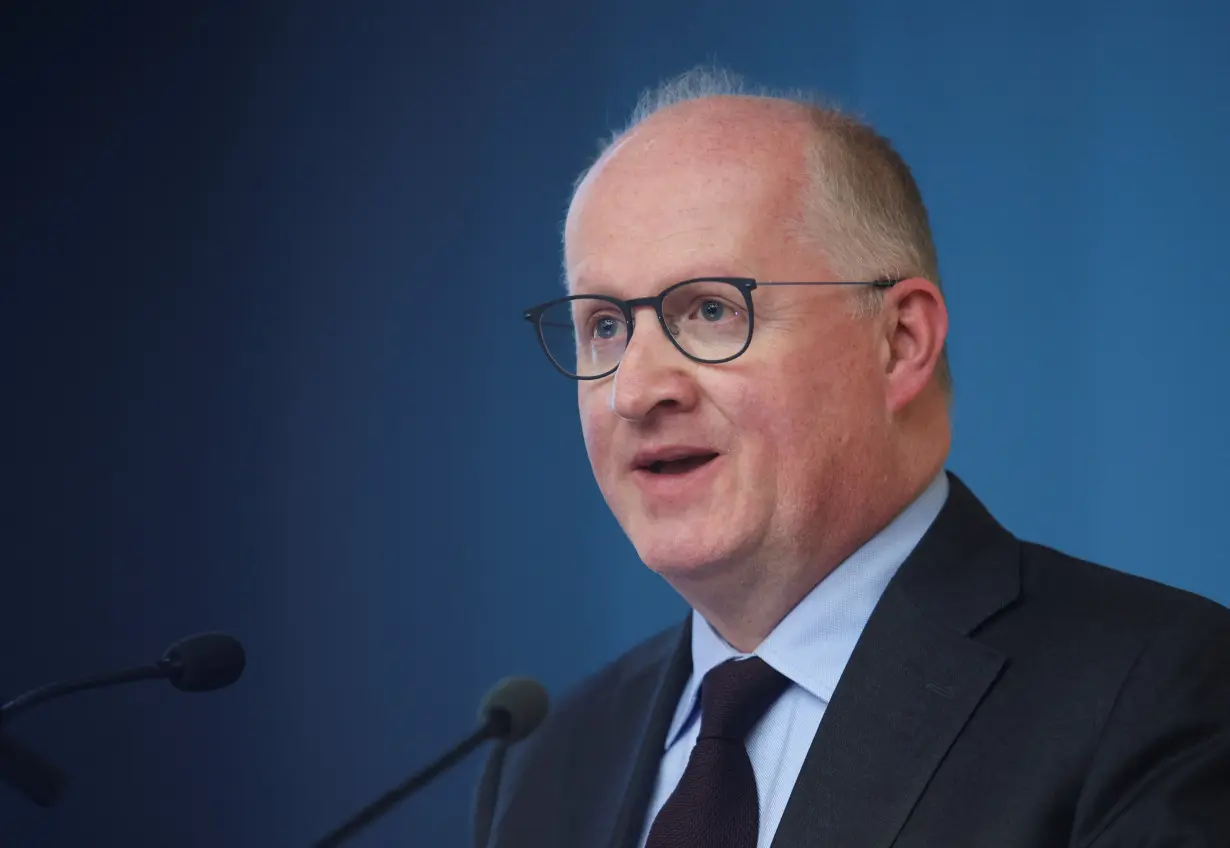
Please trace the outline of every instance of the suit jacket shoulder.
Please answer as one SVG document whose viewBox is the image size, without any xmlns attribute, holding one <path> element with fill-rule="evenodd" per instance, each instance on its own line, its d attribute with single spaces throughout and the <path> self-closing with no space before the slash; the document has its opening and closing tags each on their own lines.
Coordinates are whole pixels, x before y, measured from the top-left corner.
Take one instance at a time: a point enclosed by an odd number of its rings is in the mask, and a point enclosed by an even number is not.
<svg viewBox="0 0 1230 848">
<path fill-rule="evenodd" d="M 628 792 L 630 786 L 652 785 L 645 777 L 654 768 L 666 735 L 665 710 L 653 707 L 675 702 L 690 670 L 690 631 L 686 620 L 648 638 L 570 688 L 552 708 L 546 720 L 528 739 L 509 749 L 496 749 L 489 759 L 475 800 L 475 845 L 485 846 L 491 842 L 545 846 L 567 844 L 579 834 L 591 834 L 591 840 L 575 844 L 605 844 L 624 819 L 635 815 L 637 791 Z M 553 811 L 548 817 L 539 816 L 545 810 Z"/>
<path fill-rule="evenodd" d="M 1045 604 L 1059 615 L 1067 614 L 1086 621 L 1095 621 L 1102 626 L 1116 628 L 1123 635 L 1130 631 L 1143 634 L 1174 618 L 1193 614 L 1230 617 L 1230 610 L 1207 597 L 1097 563 L 1071 556 L 1047 546 L 1029 542 L 1021 542 L 1022 593 L 1034 601 Z"/>
<path fill-rule="evenodd" d="M 1230 610 L 1204 596 L 1065 555 L 1044 546 L 1025 544 L 1023 548 L 1023 596 L 1032 610 L 1028 617 L 1052 667 L 1053 696 L 1073 704 L 1068 714 L 1088 721 L 1087 734 L 1069 736 L 1081 770 L 1079 790 L 1075 792 L 1070 845 L 1230 844 Z M 1016 655 L 1026 662 L 1031 655 L 1018 646 Z"/>
<path fill-rule="evenodd" d="M 1195 673 L 1204 660 L 1226 661 L 1225 642 L 1230 632 L 1230 610 L 1207 597 L 1065 554 L 1046 546 L 1025 542 L 1020 543 L 1021 582 L 1019 598 L 1008 611 L 987 622 L 976 638 L 1000 649 L 1017 665 L 1045 664 L 1055 698 L 1089 696 L 1083 703 L 1094 703 L 1093 689 L 1119 694 L 1131 680 L 1161 674 L 1156 653 L 1163 650 L 1174 667 Z M 1109 717 L 1111 704 L 1103 697 L 1105 709 L 1102 719 Z M 1192 656 L 1185 660 L 1180 654 L 1185 650 Z M 1230 674 L 1218 676 L 1230 683 Z"/>
</svg>

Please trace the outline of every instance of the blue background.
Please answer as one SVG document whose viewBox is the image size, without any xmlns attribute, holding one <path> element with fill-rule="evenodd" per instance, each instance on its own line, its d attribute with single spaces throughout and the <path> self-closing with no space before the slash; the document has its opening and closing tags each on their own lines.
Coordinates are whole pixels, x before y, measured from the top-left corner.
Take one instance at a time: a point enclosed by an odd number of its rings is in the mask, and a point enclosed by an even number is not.
<svg viewBox="0 0 1230 848">
<path fill-rule="evenodd" d="M 117 4 L 3 11 L 0 272 L 3 500 L 0 504 L 0 690 L 6 697 L 48 680 L 151 660 L 183 633 L 218 628 L 242 637 L 251 657 L 245 678 L 227 692 L 189 697 L 155 683 L 80 696 L 27 716 L 13 732 L 70 771 L 74 781 L 60 809 L 41 811 L 0 786 L 0 845 L 302 846 L 469 731 L 480 695 L 507 673 L 536 674 L 555 693 L 685 611 L 667 587 L 639 564 L 593 484 L 578 428 L 574 389 L 543 359 L 519 310 L 559 292 L 559 232 L 571 181 L 648 84 L 713 59 L 768 85 L 819 88 L 890 135 L 914 169 L 931 209 L 949 301 L 956 385 L 954 469 L 1015 533 L 1230 603 L 1221 521 L 1228 510 L 1226 200 L 1230 195 L 1230 12 L 1224 3 L 914 3 L 901 0 L 747 2 L 495 3 L 465 4 Z M 476 757 L 376 826 L 359 845 L 467 846 Z"/>
</svg>

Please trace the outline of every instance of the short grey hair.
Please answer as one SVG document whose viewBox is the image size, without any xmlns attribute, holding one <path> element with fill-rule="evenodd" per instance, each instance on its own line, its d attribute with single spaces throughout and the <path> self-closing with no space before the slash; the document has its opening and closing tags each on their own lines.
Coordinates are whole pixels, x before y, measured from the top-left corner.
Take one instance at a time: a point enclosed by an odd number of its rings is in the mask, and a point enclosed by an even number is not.
<svg viewBox="0 0 1230 848">
<path fill-rule="evenodd" d="M 807 154 L 807 182 L 812 188 L 806 193 L 800 220 L 793 222 L 800 236 L 810 240 L 823 252 L 834 274 L 845 280 L 922 277 L 941 287 L 940 271 L 927 210 L 910 168 L 889 141 L 869 125 L 810 92 L 773 90 L 749 85 L 741 76 L 717 66 L 700 66 L 642 92 L 626 124 L 601 142 L 596 159 L 574 180 L 574 195 L 593 167 L 613 145 L 652 115 L 679 104 L 712 97 L 734 96 L 773 99 L 804 107 L 816 133 Z M 883 302 L 883 289 L 870 287 L 856 300 L 860 312 L 875 314 Z M 945 346 L 935 376 L 946 393 L 951 394 L 952 380 Z"/>
</svg>

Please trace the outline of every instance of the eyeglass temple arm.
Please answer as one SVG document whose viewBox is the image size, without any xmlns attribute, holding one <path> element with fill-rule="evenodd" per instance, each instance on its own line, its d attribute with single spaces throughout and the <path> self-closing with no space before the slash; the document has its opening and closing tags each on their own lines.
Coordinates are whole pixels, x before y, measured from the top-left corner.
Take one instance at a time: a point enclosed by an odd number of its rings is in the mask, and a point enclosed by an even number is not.
<svg viewBox="0 0 1230 848">
<path fill-rule="evenodd" d="M 900 282 L 900 279 L 887 279 L 886 280 L 862 281 L 756 281 L 756 287 L 785 286 L 861 286 L 890 287 Z"/>
</svg>

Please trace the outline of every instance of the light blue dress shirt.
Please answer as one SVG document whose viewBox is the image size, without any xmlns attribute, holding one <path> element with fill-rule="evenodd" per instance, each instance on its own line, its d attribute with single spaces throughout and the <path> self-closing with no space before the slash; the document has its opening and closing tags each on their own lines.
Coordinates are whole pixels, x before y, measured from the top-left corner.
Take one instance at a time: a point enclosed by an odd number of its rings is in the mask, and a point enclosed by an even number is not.
<svg viewBox="0 0 1230 848">
<path fill-rule="evenodd" d="M 791 680 L 791 684 L 749 734 L 746 745 L 756 778 L 759 801 L 759 848 L 770 846 L 806 756 L 849 657 L 887 584 L 936 518 L 948 495 L 948 478 L 942 471 L 923 493 L 891 523 L 832 572 L 787 615 L 753 653 Z M 696 741 L 700 723 L 699 694 L 701 680 L 710 669 L 731 658 L 748 656 L 732 648 L 700 615 L 692 615 L 692 674 L 683 691 L 669 732 L 640 845 L 644 846 L 654 819 L 679 782 Z"/>
</svg>

